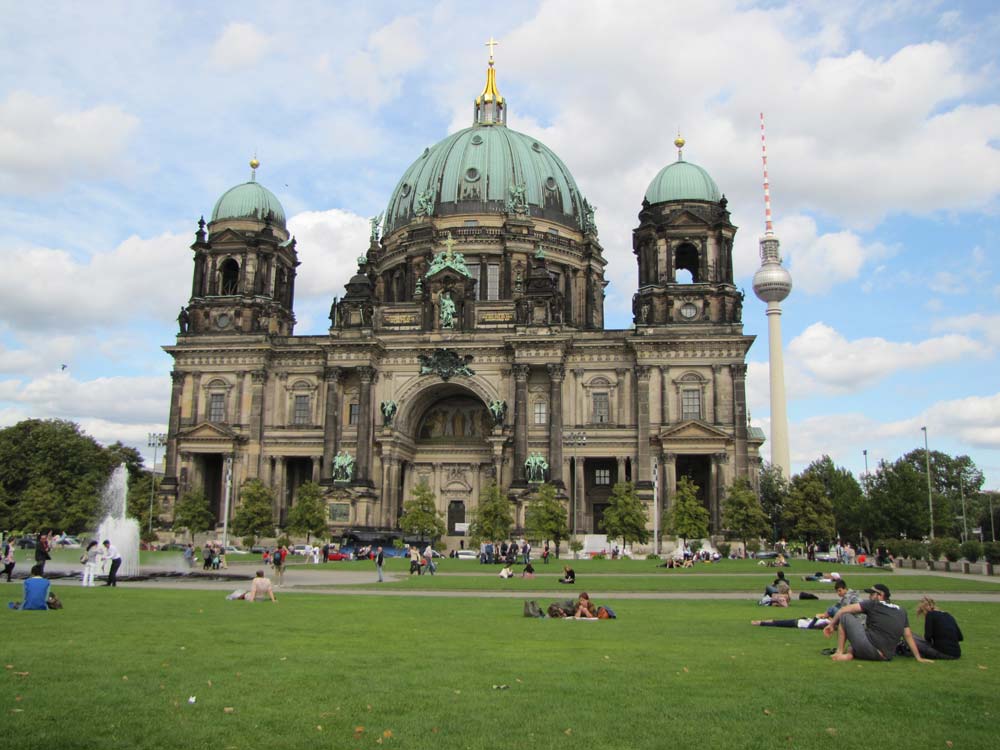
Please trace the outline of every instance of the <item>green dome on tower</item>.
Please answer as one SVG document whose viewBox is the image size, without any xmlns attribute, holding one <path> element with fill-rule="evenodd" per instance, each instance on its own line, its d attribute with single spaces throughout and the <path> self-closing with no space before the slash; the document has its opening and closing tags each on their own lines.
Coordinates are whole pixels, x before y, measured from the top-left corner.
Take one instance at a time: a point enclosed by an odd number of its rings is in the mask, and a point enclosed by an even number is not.
<svg viewBox="0 0 1000 750">
<path fill-rule="evenodd" d="M 645 199 L 651 204 L 673 201 L 695 200 L 699 201 L 716 202 L 721 201 L 722 195 L 718 187 L 706 170 L 699 166 L 683 160 L 682 148 L 686 142 L 678 135 L 674 142 L 678 149 L 678 159 L 661 170 L 651 182 L 645 194 Z"/>
<path fill-rule="evenodd" d="M 212 213 L 211 222 L 229 219 L 253 219 L 263 222 L 267 221 L 284 229 L 286 225 L 285 213 L 277 197 L 266 188 L 255 181 L 255 172 L 259 162 L 255 159 L 250 162 L 253 170 L 251 180 L 228 190 L 218 199 Z"/>
</svg>

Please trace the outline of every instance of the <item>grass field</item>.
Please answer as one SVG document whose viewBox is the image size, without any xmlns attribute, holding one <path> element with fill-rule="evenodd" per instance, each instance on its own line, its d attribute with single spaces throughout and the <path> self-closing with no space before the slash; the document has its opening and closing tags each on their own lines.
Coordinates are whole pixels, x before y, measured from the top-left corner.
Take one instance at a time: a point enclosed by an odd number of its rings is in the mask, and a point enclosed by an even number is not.
<svg viewBox="0 0 1000 750">
<path fill-rule="evenodd" d="M 127 588 L 86 590 L 68 585 L 57 587 L 66 609 L 45 613 L 1 611 L 2 653 L 0 736 L 16 748 L 419 748 L 571 747 L 830 748 L 875 742 L 886 748 L 994 748 L 1000 683 L 1000 605 L 956 602 L 943 605 L 957 617 L 967 638 L 962 661 L 922 665 L 900 658 L 889 664 L 833 664 L 818 652 L 830 643 L 818 632 L 750 627 L 749 619 L 772 613 L 749 602 L 606 600 L 620 615 L 616 621 L 578 622 L 523 619 L 520 599 L 392 597 L 279 593 L 278 605 L 226 601 L 221 591 Z M 3 584 L 6 598 L 17 598 L 20 586 Z"/>
</svg>

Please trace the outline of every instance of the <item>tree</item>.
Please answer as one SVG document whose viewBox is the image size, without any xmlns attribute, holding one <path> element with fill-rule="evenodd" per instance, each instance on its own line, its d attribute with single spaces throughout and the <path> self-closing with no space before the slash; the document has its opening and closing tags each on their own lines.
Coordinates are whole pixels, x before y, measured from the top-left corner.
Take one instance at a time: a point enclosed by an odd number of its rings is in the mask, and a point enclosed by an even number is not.
<svg viewBox="0 0 1000 750">
<path fill-rule="evenodd" d="M 211 530 L 215 525 L 215 516 L 210 509 L 208 500 L 200 490 L 194 490 L 184 495 L 176 504 L 174 510 L 174 526 L 188 530 L 193 542 L 195 534 Z"/>
<path fill-rule="evenodd" d="M 769 529 L 769 520 L 761 505 L 760 501 L 747 479 L 741 477 L 736 479 L 727 490 L 723 506 L 723 526 L 743 542 L 744 551 L 746 550 L 748 538 L 756 538 L 767 533 Z"/>
<path fill-rule="evenodd" d="M 240 500 L 233 519 L 233 532 L 239 536 L 252 536 L 255 540 L 261 536 L 268 536 L 273 533 L 275 524 L 273 514 L 274 496 L 271 490 L 258 479 L 251 479 L 244 483 L 240 491 Z"/>
<path fill-rule="evenodd" d="M 808 541 L 833 538 L 835 530 L 835 523 L 831 501 L 827 496 L 823 483 L 816 476 L 804 473 L 793 479 L 788 500 L 785 507 L 785 519 L 793 536 Z"/>
<path fill-rule="evenodd" d="M 496 483 L 492 483 L 483 490 L 469 530 L 471 539 L 477 543 L 483 540 L 503 540 L 509 537 L 513 524 L 513 520 L 510 501 L 502 493 Z"/>
<path fill-rule="evenodd" d="M 613 487 L 608 506 L 605 510 L 603 517 L 603 521 L 606 533 L 610 538 L 621 538 L 623 548 L 630 543 L 646 543 L 649 537 L 647 529 L 647 515 L 643 502 L 636 496 L 634 485 L 630 482 L 620 482 Z"/>
<path fill-rule="evenodd" d="M 965 495 L 966 501 L 970 497 L 978 495 L 984 482 L 984 477 L 970 457 L 963 455 L 955 457 L 939 451 L 929 451 L 932 496 L 935 536 L 963 536 L 965 527 L 961 518 L 963 511 L 961 497 Z M 913 466 L 924 478 L 924 504 L 927 504 L 926 480 L 927 476 L 927 454 L 922 447 L 906 453 L 900 460 Z M 968 504 L 964 512 L 968 513 Z"/>
<path fill-rule="evenodd" d="M 100 506 L 100 492 L 115 465 L 120 461 L 72 422 L 61 420 L 44 420 L 30 419 L 0 430 L 0 497 L 7 508 L 8 521 L 27 530 L 56 530 L 78 533 L 92 526 L 97 519 Z"/>
<path fill-rule="evenodd" d="M 556 496 L 556 489 L 552 484 L 544 483 L 538 487 L 537 492 L 529 501 L 525 511 L 525 519 L 526 531 L 528 538 L 543 542 L 550 541 L 554 544 L 556 557 L 558 557 L 561 542 L 569 537 L 567 511 L 564 505 Z"/>
<path fill-rule="evenodd" d="M 400 528 L 406 533 L 433 542 L 446 533 L 447 527 L 436 506 L 436 497 L 426 481 L 422 481 L 411 490 L 411 499 L 404 502 L 403 513 L 399 521 Z"/>
<path fill-rule="evenodd" d="M 287 529 L 294 534 L 305 535 L 308 543 L 312 535 L 321 536 L 326 534 L 328 529 L 326 508 L 322 498 L 322 489 L 317 483 L 310 481 L 302 484 L 297 491 L 294 506 L 290 509 L 287 519 Z"/>
<path fill-rule="evenodd" d="M 835 534 L 843 539 L 860 540 L 863 536 L 865 521 L 865 498 L 861 487 L 856 478 L 846 468 L 836 467 L 829 456 L 825 455 L 813 462 L 803 471 L 803 475 L 814 477 L 822 483 L 825 495 L 829 499 L 834 517 Z"/>
<path fill-rule="evenodd" d="M 685 476 L 678 483 L 672 506 L 668 512 L 665 526 L 672 534 L 681 538 L 683 546 L 687 546 L 687 540 L 694 538 L 700 539 L 708 536 L 710 515 L 698 497 L 698 487 L 690 478 Z"/>
<path fill-rule="evenodd" d="M 925 469 L 918 469 L 909 461 L 899 459 L 891 464 L 883 460 L 868 481 L 869 495 L 865 522 L 866 530 L 876 539 L 893 539 L 902 537 L 918 540 L 928 535 L 929 528 L 927 488 Z"/>
<path fill-rule="evenodd" d="M 766 462 L 760 472 L 759 484 L 761 505 L 769 521 L 772 541 L 789 536 L 783 520 L 784 507 L 787 502 L 789 493 L 789 486 L 788 479 L 782 475 L 781 468 Z"/>
</svg>

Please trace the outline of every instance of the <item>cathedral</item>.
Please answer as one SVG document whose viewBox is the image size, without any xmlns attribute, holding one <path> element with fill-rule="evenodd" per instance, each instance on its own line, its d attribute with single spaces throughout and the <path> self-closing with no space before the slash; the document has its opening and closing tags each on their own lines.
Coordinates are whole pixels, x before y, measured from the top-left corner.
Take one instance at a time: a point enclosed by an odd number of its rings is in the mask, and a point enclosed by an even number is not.
<svg viewBox="0 0 1000 750">
<path fill-rule="evenodd" d="M 323 487 L 331 535 L 366 541 L 393 537 L 406 499 L 421 481 L 431 486 L 447 526 L 447 544 L 459 547 L 485 488 L 495 482 L 512 504 L 517 530 L 523 529 L 525 505 L 543 480 L 556 486 L 566 506 L 568 525 L 575 534 L 599 534 L 613 485 L 632 481 L 654 527 L 654 515 L 670 507 L 679 477 L 690 476 L 710 514 L 712 534 L 723 531 L 721 505 L 727 486 L 740 476 L 757 483 L 763 432 L 748 425 L 745 358 L 754 338 L 742 333 L 742 293 L 734 286 L 732 249 L 735 232 L 724 196 L 705 169 L 684 160 L 678 136 L 678 158 L 655 175 L 641 199 L 632 241 L 638 272 L 630 329 L 609 331 L 604 325 L 605 268 L 593 208 L 560 158 L 537 139 L 506 127 L 508 102 L 499 93 L 491 54 L 483 91 L 474 101 L 473 123 L 423 151 L 401 176 L 383 214 L 372 220 L 369 247 L 343 250 L 345 259 L 358 252 L 357 271 L 331 305 L 328 333 L 295 336 L 294 293 L 300 263 L 279 199 L 256 180 L 256 160 L 249 181 L 224 192 L 194 236 L 192 295 L 178 317 L 179 335 L 166 350 L 174 359 L 164 477 L 160 492 L 167 520 L 178 497 L 198 488 L 208 497 L 220 523 L 233 512 L 242 482 L 257 477 L 274 491 L 276 524 L 282 527 L 300 486 L 311 479 Z"/>
</svg>

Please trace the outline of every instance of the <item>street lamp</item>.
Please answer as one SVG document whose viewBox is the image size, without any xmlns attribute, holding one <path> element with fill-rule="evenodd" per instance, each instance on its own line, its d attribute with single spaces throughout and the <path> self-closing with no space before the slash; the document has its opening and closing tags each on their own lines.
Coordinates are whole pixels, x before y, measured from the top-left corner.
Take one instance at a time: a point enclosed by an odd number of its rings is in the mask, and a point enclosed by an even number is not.
<svg viewBox="0 0 1000 750">
<path fill-rule="evenodd" d="M 577 496 L 578 492 L 577 471 L 577 465 L 579 458 L 575 448 L 585 446 L 587 437 L 585 431 L 572 431 L 566 434 L 565 443 L 571 447 L 573 455 L 574 462 L 571 480 L 571 497 L 573 509 L 572 517 L 573 535 L 574 539 L 576 538 L 578 526 L 578 519 Z"/>
<path fill-rule="evenodd" d="M 934 540 L 934 519 L 932 499 L 931 488 L 931 478 L 929 458 L 928 438 L 927 427 L 925 425 L 920 429 L 923 431 L 925 440 L 925 455 L 928 495 L 928 500 L 930 520 L 930 539 Z"/>
<path fill-rule="evenodd" d="M 865 486 L 865 495 L 868 495 L 869 472 L 868 455 L 868 449 L 863 449 L 864 462 L 865 466 L 864 482 Z"/>
<path fill-rule="evenodd" d="M 148 447 L 153 447 L 153 459 L 151 473 L 151 484 L 149 518 L 149 534 L 152 535 L 153 525 L 153 513 L 155 494 L 155 473 L 158 448 L 166 445 L 167 435 L 163 433 L 148 433 Z"/>
</svg>

